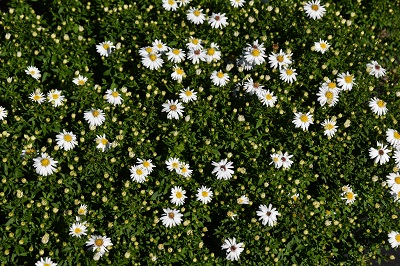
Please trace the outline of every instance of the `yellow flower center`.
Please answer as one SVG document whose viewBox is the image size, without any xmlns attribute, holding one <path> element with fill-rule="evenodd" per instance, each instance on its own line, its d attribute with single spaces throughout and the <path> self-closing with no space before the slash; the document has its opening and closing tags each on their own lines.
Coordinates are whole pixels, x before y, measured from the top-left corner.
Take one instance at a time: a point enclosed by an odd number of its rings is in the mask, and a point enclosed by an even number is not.
<svg viewBox="0 0 400 266">
<path fill-rule="evenodd" d="M 385 107 L 386 103 L 384 101 L 380 100 L 378 100 L 377 103 L 377 105 L 381 108 Z"/>
<path fill-rule="evenodd" d="M 171 166 L 173 167 L 171 168 L 178 168 L 179 166 L 178 162 L 173 162 Z"/>
<path fill-rule="evenodd" d="M 191 42 L 196 45 L 200 42 L 199 41 L 198 39 L 193 39 Z"/>
<path fill-rule="evenodd" d="M 154 54 L 151 54 L 149 57 L 151 61 L 155 61 L 157 58 L 158 57 Z"/>
<path fill-rule="evenodd" d="M 45 158 L 41 160 L 41 165 L 45 167 L 48 167 L 46 166 L 50 165 L 50 160 L 49 160 L 46 158 Z"/>
<path fill-rule="evenodd" d="M 295 195 L 291 198 L 295 201 L 297 201 L 298 197 L 299 196 Z"/>
<path fill-rule="evenodd" d="M 399 242 L 400 242 L 400 234 L 397 234 L 395 237 L 396 241 Z"/>
<path fill-rule="evenodd" d="M 114 91 L 110 94 L 115 98 L 117 98 L 119 95 L 119 93 L 115 91 Z"/>
<path fill-rule="evenodd" d="M 95 117 L 99 116 L 100 112 L 96 110 L 93 110 L 92 113 L 93 117 Z"/>
<path fill-rule="evenodd" d="M 50 266 L 52 265 L 48 263 L 44 263 L 43 266 Z"/>
<path fill-rule="evenodd" d="M 168 213 L 168 217 L 171 219 L 175 218 L 174 217 L 174 213 L 173 212 L 169 212 L 171 213 Z"/>
<path fill-rule="evenodd" d="M 57 99 L 59 98 L 59 94 L 52 94 L 52 98 L 56 100 Z"/>
<path fill-rule="evenodd" d="M 144 50 L 148 53 L 151 53 L 153 51 L 152 47 L 148 47 Z"/>
<path fill-rule="evenodd" d="M 241 198 L 238 198 L 237 200 L 238 204 L 241 204 L 245 201 Z"/>
<path fill-rule="evenodd" d="M 399 135 L 398 131 L 394 131 L 393 137 L 397 139 L 400 139 L 400 133 Z"/>
<path fill-rule="evenodd" d="M 350 191 L 346 193 L 346 198 L 349 200 L 353 200 L 354 198 L 354 193 Z"/>
<path fill-rule="evenodd" d="M 214 48 L 210 48 L 207 50 L 207 54 L 211 56 L 215 54 L 215 49 Z"/>
<path fill-rule="evenodd" d="M 351 76 L 345 76 L 344 79 L 346 83 L 352 83 L 353 77 Z"/>
<path fill-rule="evenodd" d="M 274 157 L 273 160 L 274 162 L 278 162 L 279 160 L 279 158 L 278 157 Z"/>
<path fill-rule="evenodd" d="M 157 46 L 159 49 L 163 48 L 163 45 L 160 43 L 158 43 Z"/>
<path fill-rule="evenodd" d="M 85 83 L 86 82 L 82 79 L 79 79 L 78 82 L 79 85 L 84 85 Z"/>
<path fill-rule="evenodd" d="M 175 3 L 175 1 L 173 0 L 168 0 L 168 4 L 170 5 L 174 5 Z"/>
<path fill-rule="evenodd" d="M 201 15 L 201 12 L 198 10 L 196 10 L 192 13 L 197 17 Z"/>
<path fill-rule="evenodd" d="M 327 47 L 328 46 L 324 43 L 320 43 L 320 47 L 323 49 L 326 49 Z"/>
<path fill-rule="evenodd" d="M 31 70 L 30 73 L 31 75 L 35 75 L 37 73 L 33 70 Z"/>
<path fill-rule="evenodd" d="M 289 69 L 287 69 L 286 72 L 286 74 L 290 76 L 291 75 L 293 74 L 293 70 Z"/>
<path fill-rule="evenodd" d="M 300 120 L 304 123 L 308 122 L 308 117 L 307 116 L 303 114 L 302 116 L 301 114 Z"/>
<path fill-rule="evenodd" d="M 328 99 L 332 99 L 333 97 L 333 93 L 329 91 L 328 90 L 325 94 L 326 98 Z"/>
<path fill-rule="evenodd" d="M 258 49 L 253 49 L 252 51 L 252 55 L 255 57 L 259 56 L 260 54 L 260 50 Z"/>
<path fill-rule="evenodd" d="M 276 58 L 278 62 L 282 63 L 284 60 L 284 56 L 280 55 L 279 54 Z"/>
<path fill-rule="evenodd" d="M 189 91 L 185 91 L 185 95 L 189 97 L 190 97 L 194 94 L 192 92 L 188 90 Z"/>
<path fill-rule="evenodd" d="M 136 172 L 137 175 L 142 175 L 143 173 L 144 172 L 140 169 L 137 169 Z"/>
<path fill-rule="evenodd" d="M 272 100 L 272 98 L 271 94 L 266 94 L 265 97 L 267 100 Z"/>
<path fill-rule="evenodd" d="M 150 166 L 150 163 L 148 161 L 144 161 L 143 164 L 144 167 L 146 168 Z"/>
<path fill-rule="evenodd" d="M 398 176 L 394 178 L 394 180 L 396 184 L 400 184 L 400 176 Z"/>
<path fill-rule="evenodd" d="M 104 138 L 101 140 L 101 142 L 103 145 L 107 145 L 108 144 L 108 140 Z"/>
<path fill-rule="evenodd" d="M 85 213 L 85 209 L 83 208 L 79 208 L 78 210 L 78 214 L 83 215 Z"/>
<path fill-rule="evenodd" d="M 103 43 L 103 48 L 106 50 L 110 48 L 109 44 L 105 43 L 104 45 Z"/>
<path fill-rule="evenodd" d="M 94 243 L 95 243 L 96 246 L 100 247 L 104 244 L 104 240 L 102 239 L 96 239 Z"/>
<path fill-rule="evenodd" d="M 64 136 L 64 140 L 67 142 L 71 142 L 73 138 L 72 137 L 71 135 L 67 134 L 65 135 Z"/>
<path fill-rule="evenodd" d="M 33 99 L 37 101 L 39 101 L 42 97 L 39 95 L 37 94 L 33 96 Z"/>
<path fill-rule="evenodd" d="M 222 72 L 218 72 L 217 75 L 218 78 L 222 79 L 224 77 L 224 73 Z"/>
<path fill-rule="evenodd" d="M 187 168 L 185 167 L 184 166 L 181 170 L 182 173 L 186 173 L 187 172 Z"/>
<path fill-rule="evenodd" d="M 330 123 L 329 123 L 325 125 L 324 128 L 326 130 L 332 130 L 334 127 L 334 125 Z"/>
<path fill-rule="evenodd" d="M 177 108 L 177 106 L 175 105 L 171 105 L 170 108 L 170 110 L 175 111 Z"/>
<path fill-rule="evenodd" d="M 328 86 L 331 90 L 332 89 L 336 88 L 336 83 L 332 82 L 330 82 L 329 84 L 328 82 Z"/>
<path fill-rule="evenodd" d="M 314 5 L 311 6 L 311 9 L 314 11 L 318 11 L 319 10 L 319 6 L 314 4 Z"/>
<path fill-rule="evenodd" d="M 173 49 L 172 52 L 173 54 L 178 55 L 180 54 L 180 50 L 176 49 Z"/>
<path fill-rule="evenodd" d="M 181 68 L 177 68 L 176 71 L 177 74 L 179 75 L 183 75 L 184 73 L 184 72 Z"/>
<path fill-rule="evenodd" d="M 204 197 L 208 197 L 208 194 L 210 194 L 206 191 L 202 191 L 201 195 Z"/>
<path fill-rule="evenodd" d="M 78 227 L 74 229 L 74 232 L 77 234 L 79 234 L 83 231 Z"/>
<path fill-rule="evenodd" d="M 176 191 L 176 196 L 178 199 L 182 198 L 183 194 L 182 193 L 178 191 L 177 193 Z"/>
<path fill-rule="evenodd" d="M 25 154 L 26 152 L 26 155 L 30 155 L 34 153 L 36 151 L 33 149 L 30 149 L 26 150 Z"/>
</svg>

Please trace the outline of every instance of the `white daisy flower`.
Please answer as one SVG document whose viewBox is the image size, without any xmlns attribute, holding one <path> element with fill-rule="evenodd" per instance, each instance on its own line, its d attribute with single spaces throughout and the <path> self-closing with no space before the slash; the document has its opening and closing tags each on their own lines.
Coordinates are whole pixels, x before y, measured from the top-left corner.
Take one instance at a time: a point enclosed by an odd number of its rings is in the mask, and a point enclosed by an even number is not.
<svg viewBox="0 0 400 266">
<path fill-rule="evenodd" d="M 73 79 L 73 83 L 74 83 L 79 86 L 85 85 L 86 81 L 87 83 L 88 78 L 81 75 L 77 76 L 79 77 Z"/>
<path fill-rule="evenodd" d="M 105 116 L 103 111 L 100 109 L 92 109 L 92 110 L 84 112 L 84 119 L 89 123 L 90 127 L 93 127 L 102 125 L 105 120 Z"/>
<path fill-rule="evenodd" d="M 343 90 L 352 90 L 353 85 L 357 85 L 354 82 L 355 79 L 353 75 L 349 74 L 349 72 L 345 72 L 347 73 L 342 73 L 338 74 L 338 76 L 337 80 L 338 84 L 341 88 Z"/>
<path fill-rule="evenodd" d="M 171 202 L 172 203 L 178 206 L 179 206 L 184 204 L 185 200 L 187 197 L 185 196 L 186 192 L 185 190 L 181 190 L 183 189 L 179 186 L 174 186 L 171 190 L 171 196 L 170 194 Z"/>
<path fill-rule="evenodd" d="M 342 194 L 340 195 L 345 196 L 340 199 L 345 200 L 346 200 L 345 204 L 353 204 L 355 202 L 357 194 L 356 194 L 351 190 L 347 190 L 349 191 L 342 192 Z"/>
<path fill-rule="evenodd" d="M 307 131 L 310 124 L 313 124 L 313 120 L 312 116 L 309 112 L 305 114 L 302 113 L 302 112 L 299 112 L 295 113 L 295 116 L 292 122 L 293 123 L 294 123 L 296 128 L 302 128 L 303 131 Z"/>
<path fill-rule="evenodd" d="M 79 215 L 86 215 L 87 213 L 87 205 L 83 204 L 81 204 L 77 211 Z"/>
<path fill-rule="evenodd" d="M 259 65 L 263 64 L 265 61 L 265 57 L 266 57 L 264 45 L 262 42 L 259 46 L 257 40 L 252 44 L 254 45 L 250 45 L 248 44 L 244 51 L 244 57 L 246 61 L 250 64 Z"/>
<path fill-rule="evenodd" d="M 190 59 L 192 62 L 192 64 L 197 64 L 201 61 L 205 62 L 207 57 L 206 54 L 205 50 L 199 49 L 193 50 L 195 49 L 190 49 L 187 55 L 188 59 Z"/>
<path fill-rule="evenodd" d="M 260 205 L 259 207 L 259 211 L 256 212 L 258 216 L 260 216 L 259 220 L 261 220 L 263 225 L 274 226 L 277 220 L 277 216 L 281 215 L 280 214 L 276 209 L 272 207 L 272 204 L 269 204 L 268 208 L 266 205 Z"/>
<path fill-rule="evenodd" d="M 197 189 L 197 195 L 196 193 L 197 200 L 202 202 L 203 204 L 207 204 L 212 201 L 213 191 L 212 193 L 211 188 L 208 188 L 204 186 L 201 186 L 203 187 Z"/>
<path fill-rule="evenodd" d="M 275 69 L 278 68 L 280 70 L 287 67 L 292 63 L 291 59 L 292 53 L 288 54 L 282 51 L 282 48 L 279 53 L 275 53 L 273 52 L 269 55 L 268 60 L 269 58 L 270 67 Z"/>
<path fill-rule="evenodd" d="M 171 11 L 176 11 L 178 7 L 178 3 L 177 0 L 162 0 L 162 5 L 165 10 L 169 11 L 173 10 Z"/>
<path fill-rule="evenodd" d="M 340 88 L 337 87 L 337 84 L 329 79 L 327 79 L 322 85 L 322 87 L 327 87 L 332 90 L 334 91 L 338 94 L 340 92 Z"/>
<path fill-rule="evenodd" d="M 157 52 L 163 53 L 164 52 L 168 51 L 169 49 L 169 47 L 161 41 L 156 39 L 152 44 L 153 49 Z"/>
<path fill-rule="evenodd" d="M 149 173 L 147 169 L 148 168 L 143 167 L 143 165 L 138 165 L 134 166 L 131 166 L 130 170 L 131 174 L 130 176 L 132 180 L 138 183 L 142 183 L 146 181 L 146 177 L 150 174 Z"/>
<path fill-rule="evenodd" d="M 210 48 L 206 49 L 205 53 L 206 57 L 206 61 L 209 63 L 214 62 L 212 61 L 217 61 L 221 59 L 221 52 L 219 50 L 219 46 L 215 43 L 212 42 L 210 46 Z"/>
<path fill-rule="evenodd" d="M 78 143 L 77 144 L 77 140 L 76 135 L 71 132 L 66 132 L 68 131 L 63 130 L 63 132 L 56 135 L 56 141 L 58 146 L 59 146 L 66 151 L 73 149 Z"/>
<path fill-rule="evenodd" d="M 391 143 L 389 144 L 396 147 L 400 147 L 400 133 L 396 130 L 392 129 L 388 129 L 386 132 L 386 134 L 387 138 L 386 138 L 388 143 Z"/>
<path fill-rule="evenodd" d="M 109 103 L 115 106 L 118 105 L 122 104 L 123 99 L 122 98 L 120 93 L 114 88 L 113 90 L 109 89 L 106 92 L 105 96 L 104 96 L 108 103 Z"/>
<path fill-rule="evenodd" d="M 7 116 L 8 114 L 7 110 L 3 107 L 1 105 L 0 107 L 0 121 L 4 120 Z"/>
<path fill-rule="evenodd" d="M 158 53 L 150 53 L 145 56 L 143 56 L 141 61 L 143 65 L 147 68 L 151 70 L 156 70 L 162 67 L 164 61 L 160 56 Z"/>
<path fill-rule="evenodd" d="M 211 17 L 209 17 L 208 22 L 211 26 L 211 27 L 216 29 L 221 28 L 223 28 L 227 26 L 228 25 L 227 18 L 225 14 L 226 13 L 212 13 Z"/>
<path fill-rule="evenodd" d="M 244 3 L 245 5 L 245 0 L 230 0 L 231 5 L 235 8 L 243 7 Z"/>
<path fill-rule="evenodd" d="M 314 42 L 315 51 L 319 52 L 323 54 L 329 49 L 330 45 L 327 41 L 320 39 L 320 41 L 318 42 Z"/>
<path fill-rule="evenodd" d="M 319 0 L 313 0 L 315 1 L 310 1 L 305 4 L 303 8 L 307 15 L 309 17 L 315 20 L 316 19 L 320 19 L 325 15 L 326 11 L 324 5 L 321 5 Z"/>
<path fill-rule="evenodd" d="M 270 162 L 270 164 L 274 163 L 274 167 L 280 169 L 278 168 L 282 167 L 282 165 L 283 163 L 281 159 L 281 154 L 283 153 L 273 153 L 275 154 L 271 154 L 271 156 L 270 156 L 272 160 L 272 162 Z"/>
<path fill-rule="evenodd" d="M 192 8 L 194 7 L 190 8 L 189 9 L 187 12 L 187 18 L 188 20 L 196 25 L 203 24 L 206 19 L 205 15 L 204 14 L 202 9 Z"/>
<path fill-rule="evenodd" d="M 262 104 L 267 106 L 268 107 L 273 107 L 275 104 L 277 100 L 277 98 L 278 97 L 274 96 L 273 92 L 268 91 L 270 90 L 265 90 L 260 94 L 262 95 L 258 95 L 258 97 L 262 103 Z"/>
<path fill-rule="evenodd" d="M 212 81 L 212 82 L 215 86 L 219 86 L 222 87 L 226 85 L 229 81 L 229 76 L 227 73 L 223 73 L 220 69 L 219 71 L 214 70 L 211 75 L 210 77 Z"/>
<path fill-rule="evenodd" d="M 40 104 L 44 102 L 45 100 L 44 94 L 39 90 L 41 89 L 36 89 L 35 91 L 30 94 L 29 98 L 34 102 L 36 102 Z"/>
<path fill-rule="evenodd" d="M 248 204 L 250 203 L 249 198 L 245 195 L 243 195 L 237 199 L 237 203 L 240 204 Z"/>
<path fill-rule="evenodd" d="M 286 169 L 290 168 L 293 163 L 294 162 L 290 159 L 294 156 L 292 155 L 290 155 L 286 152 L 282 154 L 280 151 L 280 160 L 282 164 L 282 166 L 285 170 Z"/>
<path fill-rule="evenodd" d="M 392 189 L 393 192 L 399 192 L 400 190 L 400 176 L 399 172 L 395 172 L 397 173 L 391 173 L 385 177 L 387 177 L 387 182 L 388 186 Z"/>
<path fill-rule="evenodd" d="M 182 82 L 183 77 L 187 76 L 186 75 L 183 69 L 175 65 L 173 69 L 174 70 L 171 75 L 171 77 L 172 79 L 177 81 L 178 83 Z"/>
<path fill-rule="evenodd" d="M 163 110 L 162 108 L 162 112 L 167 112 L 167 118 L 170 119 L 175 118 L 173 119 L 178 119 L 183 116 L 183 112 L 184 107 L 182 105 L 179 101 L 179 100 L 174 101 L 172 100 L 167 100 L 167 102 L 163 104 L 162 103 Z"/>
<path fill-rule="evenodd" d="M 400 233 L 399 233 L 395 231 L 391 231 L 388 235 L 389 239 L 388 240 L 389 243 L 391 244 L 392 248 L 396 248 L 400 246 Z"/>
<path fill-rule="evenodd" d="M 173 48 L 169 48 L 167 53 L 166 54 L 168 58 L 169 61 L 173 63 L 180 63 L 185 60 L 185 52 L 181 49 Z"/>
<path fill-rule="evenodd" d="M 188 87 L 189 88 L 183 89 L 185 90 L 180 90 L 180 92 L 179 96 L 181 100 L 185 103 L 192 101 L 196 101 L 197 99 L 197 92 L 196 92 Z"/>
<path fill-rule="evenodd" d="M 26 74 L 30 75 L 37 80 L 41 77 L 41 75 L 39 69 L 34 66 L 29 66 L 25 71 Z"/>
<path fill-rule="evenodd" d="M 96 148 L 102 150 L 102 152 L 104 152 L 109 149 L 109 148 L 111 145 L 106 137 L 106 135 L 104 134 L 101 136 L 97 135 L 95 141 L 97 145 Z"/>
<path fill-rule="evenodd" d="M 387 163 L 391 157 L 387 154 L 392 151 L 389 149 L 387 149 L 387 145 L 383 145 L 382 143 L 378 142 L 377 143 L 377 149 L 376 149 L 372 147 L 369 150 L 369 155 L 371 159 L 374 159 L 374 163 L 376 164 L 379 162 L 380 165 Z"/>
<path fill-rule="evenodd" d="M 53 174 L 56 169 L 56 164 L 57 166 L 58 161 L 56 161 L 45 153 L 41 153 L 41 156 L 38 157 L 33 159 L 34 163 L 33 165 L 35 169 L 36 173 L 42 176 L 47 176 Z"/>
<path fill-rule="evenodd" d="M 95 235 L 91 235 L 89 240 L 85 243 L 93 252 L 96 252 L 102 254 L 100 255 L 101 257 L 104 253 L 108 252 L 108 247 L 113 245 L 110 238 L 109 238 L 105 236 Z"/>
<path fill-rule="evenodd" d="M 52 258 L 46 257 L 43 259 L 41 256 L 40 260 L 35 263 L 35 266 L 56 266 L 57 264 L 58 263 L 54 263 L 51 259 Z"/>
<path fill-rule="evenodd" d="M 112 53 L 112 49 L 115 49 L 115 47 L 112 42 L 108 41 L 104 41 L 106 42 L 98 43 L 100 44 L 96 45 L 96 51 L 102 56 L 108 57 Z"/>
<path fill-rule="evenodd" d="M 252 78 L 251 77 L 247 79 L 247 80 L 243 85 L 245 92 L 249 93 L 251 95 L 256 94 L 257 96 L 261 96 L 265 93 L 264 86 L 257 82 L 254 82 Z"/>
<path fill-rule="evenodd" d="M 319 88 L 319 92 L 316 95 L 318 96 L 318 100 L 321 106 L 323 106 L 326 104 L 330 107 L 336 105 L 339 100 L 339 91 L 337 90 L 332 89 L 328 86 L 322 86 Z"/>
<path fill-rule="evenodd" d="M 329 137 L 333 137 L 335 134 L 337 130 L 336 121 L 331 120 L 329 119 L 325 119 L 323 123 L 321 124 L 324 129 L 324 135 L 327 135 Z"/>
<path fill-rule="evenodd" d="M 201 50 L 203 48 L 202 44 L 202 40 L 197 38 L 191 37 L 188 39 L 188 43 L 186 45 L 189 50 Z"/>
<path fill-rule="evenodd" d="M 143 166 L 148 172 L 149 175 L 153 170 L 154 167 L 155 169 L 155 165 L 153 164 L 151 159 L 147 159 L 143 160 L 144 159 L 137 158 L 137 164 Z"/>
<path fill-rule="evenodd" d="M 242 243 L 236 243 L 236 238 L 229 238 L 227 239 L 226 239 L 221 247 L 226 250 L 226 258 L 231 261 L 235 261 L 239 260 L 239 257 L 241 253 L 244 249 L 244 244 Z"/>
<path fill-rule="evenodd" d="M 225 179 L 223 180 L 227 180 L 231 178 L 233 173 L 234 173 L 233 168 L 233 164 L 232 162 L 228 162 L 227 159 L 224 159 L 219 162 L 218 163 L 213 161 L 212 160 L 212 164 L 214 167 L 213 171 L 212 169 L 212 174 L 215 174 L 218 180 Z"/>
<path fill-rule="evenodd" d="M 80 238 L 83 235 L 87 235 L 87 228 L 84 224 L 77 222 L 78 223 L 73 223 L 70 228 L 70 232 L 69 233 L 71 236 Z"/>
<path fill-rule="evenodd" d="M 193 171 L 194 170 L 191 170 L 189 165 L 190 164 L 182 163 L 181 162 L 179 170 L 176 172 L 179 174 L 183 176 L 183 177 L 187 177 L 191 176 L 191 175 Z"/>
<path fill-rule="evenodd" d="M 47 95 L 48 102 L 49 102 L 54 106 L 52 107 L 57 107 L 63 104 L 63 102 L 65 98 L 66 97 L 61 94 L 61 91 L 55 90 L 51 90 Z"/>
<path fill-rule="evenodd" d="M 164 226 L 168 228 L 169 227 L 173 227 L 177 225 L 181 224 L 183 214 L 181 214 L 179 210 L 172 209 L 166 208 L 168 209 L 163 209 L 164 212 L 161 217 L 161 220 Z"/>
<path fill-rule="evenodd" d="M 143 47 L 139 49 L 139 54 L 143 57 L 145 57 L 151 54 L 159 52 L 157 51 L 159 50 L 152 47 L 148 46 L 145 47 Z"/>
<path fill-rule="evenodd" d="M 170 158 L 165 162 L 167 166 L 167 168 L 169 171 L 173 171 L 175 170 L 178 174 L 178 172 L 180 169 L 181 162 L 179 162 L 181 161 L 177 158 L 172 157 Z"/>
<path fill-rule="evenodd" d="M 386 115 L 386 114 L 388 110 L 386 106 L 386 102 L 375 97 L 373 98 L 371 98 L 369 102 L 369 106 L 374 114 L 378 115 L 379 116 Z"/>
<path fill-rule="evenodd" d="M 369 63 L 365 66 L 367 66 L 367 70 L 371 76 L 372 75 L 375 76 L 377 78 L 384 76 L 386 74 L 386 70 L 379 65 L 377 61 L 371 61 L 371 63 Z"/>
<path fill-rule="evenodd" d="M 290 68 L 285 68 L 280 70 L 280 76 L 281 80 L 285 81 L 287 83 L 292 83 L 297 80 L 296 77 L 297 76 L 296 69 Z"/>
</svg>

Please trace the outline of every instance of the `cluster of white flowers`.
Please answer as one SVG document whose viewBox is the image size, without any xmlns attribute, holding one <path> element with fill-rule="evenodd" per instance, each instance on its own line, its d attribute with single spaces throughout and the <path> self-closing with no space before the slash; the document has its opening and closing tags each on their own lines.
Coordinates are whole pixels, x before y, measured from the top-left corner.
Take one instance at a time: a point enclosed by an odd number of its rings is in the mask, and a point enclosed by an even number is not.
<svg viewBox="0 0 400 266">
<path fill-rule="evenodd" d="M 357 194 L 354 193 L 352 189 L 349 185 L 346 185 L 342 187 L 342 191 L 341 196 L 344 196 L 340 199 L 347 201 L 344 203 L 349 204 L 353 204 L 355 202 Z"/>
<path fill-rule="evenodd" d="M 130 176 L 132 180 L 138 183 L 142 183 L 146 181 L 146 179 L 153 170 L 154 167 L 155 169 L 155 165 L 153 164 L 151 159 L 143 159 L 137 158 L 137 162 L 135 166 L 131 166 L 130 169 L 131 174 Z"/>
</svg>

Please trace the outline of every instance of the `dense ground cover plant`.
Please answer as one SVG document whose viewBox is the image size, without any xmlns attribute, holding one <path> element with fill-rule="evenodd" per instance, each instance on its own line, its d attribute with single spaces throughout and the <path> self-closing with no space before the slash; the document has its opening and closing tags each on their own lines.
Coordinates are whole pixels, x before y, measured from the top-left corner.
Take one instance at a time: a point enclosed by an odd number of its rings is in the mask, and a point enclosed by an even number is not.
<svg viewBox="0 0 400 266">
<path fill-rule="evenodd" d="M 0 74 L 0 132 L 1 168 L 0 216 L 1 221 L 0 258 L 2 265 L 41 265 L 56 263 L 60 265 L 229 265 L 356 265 L 368 264 L 372 259 L 389 259 L 380 252 L 400 245 L 398 205 L 400 185 L 400 128 L 398 124 L 400 97 L 399 72 L 400 4 L 392 1 L 244 1 L 240 0 L 132 1 L 50 1 L 10 0 L 1 7 L 0 58 L 3 68 Z"/>
</svg>

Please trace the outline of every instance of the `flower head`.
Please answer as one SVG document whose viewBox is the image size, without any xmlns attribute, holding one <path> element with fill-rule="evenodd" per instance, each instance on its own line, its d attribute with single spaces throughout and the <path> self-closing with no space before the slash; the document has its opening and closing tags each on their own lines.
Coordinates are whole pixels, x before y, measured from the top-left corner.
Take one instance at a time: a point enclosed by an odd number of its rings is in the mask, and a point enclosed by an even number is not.
<svg viewBox="0 0 400 266">
<path fill-rule="evenodd" d="M 41 77 L 41 76 L 40 72 L 38 68 L 34 66 L 29 66 L 25 71 L 25 73 L 31 76 L 37 80 Z"/>
<path fill-rule="evenodd" d="M 337 127 L 336 125 L 336 121 L 331 120 L 329 119 L 325 119 L 323 123 L 321 124 L 324 129 L 324 135 L 328 135 L 326 136 L 331 137 L 336 133 L 338 125 Z"/>
<path fill-rule="evenodd" d="M 113 245 L 110 238 L 109 238 L 105 236 L 95 235 L 91 235 L 89 240 L 85 243 L 87 247 L 88 246 L 90 247 L 88 248 L 93 250 L 92 251 L 100 254 L 101 257 L 104 253 L 108 252 L 108 247 Z"/>
<path fill-rule="evenodd" d="M 381 66 L 377 61 L 372 61 L 365 66 L 367 66 L 367 70 L 371 76 L 372 75 L 375 76 L 377 78 L 379 78 L 385 75 L 386 74 L 386 70 L 383 68 Z"/>
<path fill-rule="evenodd" d="M 392 247 L 392 248 L 396 248 L 400 246 L 400 233 L 396 231 L 391 231 L 388 235 L 389 239 L 388 240 Z"/>
<path fill-rule="evenodd" d="M 233 164 L 232 162 L 228 162 L 227 159 L 224 159 L 219 162 L 218 163 L 213 161 L 212 164 L 214 166 L 214 170 L 213 168 L 212 173 L 216 175 L 218 180 L 222 179 L 227 180 L 231 178 L 233 173 L 234 173 L 233 168 Z"/>
<path fill-rule="evenodd" d="M 184 204 L 185 200 L 188 197 L 184 194 L 186 194 L 186 191 L 184 190 L 179 186 L 174 186 L 171 191 L 171 196 L 170 194 L 171 202 L 172 203 L 178 206 Z"/>
<path fill-rule="evenodd" d="M 208 188 L 204 186 L 201 186 L 203 187 L 197 189 L 197 193 L 196 196 L 197 200 L 202 202 L 203 204 L 207 204 L 212 201 L 213 191 L 212 193 L 211 188 Z"/>
<path fill-rule="evenodd" d="M 51 259 L 52 258 L 46 257 L 43 259 L 41 256 L 40 260 L 35 263 L 35 266 L 56 266 L 57 264 L 58 263 L 54 263 Z"/>
<path fill-rule="evenodd" d="M 307 131 L 310 124 L 313 124 L 313 120 L 312 116 L 309 112 L 305 114 L 301 113 L 303 112 L 297 112 L 299 113 L 295 113 L 295 116 L 292 122 L 295 124 L 296 128 L 301 128 L 304 130 L 302 131 Z"/>
<path fill-rule="evenodd" d="M 386 106 L 386 102 L 375 97 L 373 98 L 371 98 L 369 102 L 369 106 L 374 114 L 378 115 L 379 116 L 385 115 L 387 113 L 388 109 Z"/>
<path fill-rule="evenodd" d="M 168 228 L 169 227 L 173 227 L 177 225 L 181 224 L 183 214 L 181 214 L 179 210 L 172 209 L 166 208 L 168 209 L 163 209 L 164 212 L 161 217 L 161 220 L 164 226 Z"/>
<path fill-rule="evenodd" d="M 306 3 L 303 8 L 307 15 L 309 17 L 315 20 L 316 19 L 320 19 L 325 15 L 326 11 L 324 5 L 321 5 L 319 0 L 314 0 Z"/>
<path fill-rule="evenodd" d="M 221 247 L 226 250 L 227 259 L 232 261 L 236 261 L 239 260 L 239 257 L 241 253 L 244 249 L 244 244 L 242 243 L 236 243 L 236 238 L 229 238 L 227 239 L 226 239 Z"/>
<path fill-rule="evenodd" d="M 76 138 L 77 140 L 76 135 L 71 132 L 66 132 L 68 131 L 63 130 L 63 132 L 56 135 L 56 141 L 58 146 L 67 151 L 72 149 L 78 144 Z"/>
<path fill-rule="evenodd" d="M 84 119 L 89 123 L 90 127 L 93 127 L 102 125 L 105 120 L 105 116 L 103 111 L 100 109 L 91 109 L 93 110 L 85 111 L 84 114 Z"/>
<path fill-rule="evenodd" d="M 319 52 L 323 54 L 329 49 L 330 45 L 328 42 L 321 39 L 320 38 L 319 42 L 314 42 L 315 50 L 315 51 Z"/>
<path fill-rule="evenodd" d="M 183 116 L 183 110 L 184 108 L 181 103 L 177 100 L 175 101 L 171 100 L 167 100 L 167 102 L 163 104 L 162 103 L 163 110 L 162 108 L 162 112 L 166 112 L 168 113 L 167 116 L 168 119 L 178 119 Z"/>
<path fill-rule="evenodd" d="M 86 235 L 87 229 L 87 228 L 84 224 L 77 222 L 78 223 L 73 223 L 70 228 L 70 232 L 69 233 L 71 236 L 80 238 L 82 235 Z"/>
<path fill-rule="evenodd" d="M 371 159 L 374 159 L 374 162 L 375 164 L 379 162 L 380 165 L 387 163 L 391 157 L 387 154 L 392 151 L 390 149 L 386 149 L 387 147 L 387 145 L 383 145 L 382 143 L 378 142 L 377 143 L 377 149 L 376 149 L 372 147 L 369 150 L 369 155 Z"/>
<path fill-rule="evenodd" d="M 270 203 L 268 207 L 265 205 L 260 205 L 259 207 L 259 211 L 257 211 L 257 215 L 260 216 L 259 220 L 261 220 L 263 225 L 274 226 L 277 220 L 277 216 L 281 215 L 280 214 L 275 208 L 274 209 Z"/>
<path fill-rule="evenodd" d="M 79 77 L 73 79 L 73 83 L 77 84 L 75 85 L 81 86 L 85 85 L 85 82 L 86 84 L 88 78 L 81 75 L 77 76 Z"/>
<path fill-rule="evenodd" d="M 33 159 L 34 163 L 33 165 L 35 168 L 36 173 L 43 176 L 51 175 L 56 169 L 56 164 L 57 166 L 58 161 L 56 161 L 45 153 L 42 153 L 41 156 L 38 157 Z"/>
<path fill-rule="evenodd" d="M 99 56 L 104 56 L 108 57 L 112 53 L 112 49 L 115 49 L 115 47 L 112 42 L 108 41 L 104 41 L 106 42 L 98 43 L 100 44 L 96 45 L 96 51 L 101 55 Z"/>
</svg>

